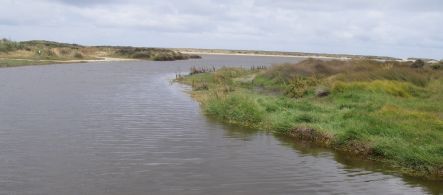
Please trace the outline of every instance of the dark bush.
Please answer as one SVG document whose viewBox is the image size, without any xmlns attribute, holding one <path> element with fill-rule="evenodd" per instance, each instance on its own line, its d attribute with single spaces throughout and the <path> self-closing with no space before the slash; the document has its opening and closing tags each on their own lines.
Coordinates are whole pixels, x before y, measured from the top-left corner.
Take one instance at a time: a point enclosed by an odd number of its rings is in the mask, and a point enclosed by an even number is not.
<svg viewBox="0 0 443 195">
<path fill-rule="evenodd" d="M 190 59 L 201 59 L 202 57 L 198 55 L 188 55 Z"/>
<path fill-rule="evenodd" d="M 132 58 L 141 59 L 149 59 L 151 58 L 151 54 L 148 52 L 139 52 L 141 51 L 137 52 L 131 55 Z"/>
<path fill-rule="evenodd" d="M 425 63 L 423 60 L 419 59 L 417 60 L 411 64 L 411 67 L 414 68 L 424 68 L 422 67 L 426 64 Z"/>
<path fill-rule="evenodd" d="M 151 59 L 155 61 L 170 61 L 177 60 L 177 58 L 173 55 L 169 53 L 162 53 L 160 54 L 154 55 Z"/>
<path fill-rule="evenodd" d="M 441 69 L 443 66 L 443 62 L 438 62 L 440 63 L 434 63 L 430 65 L 431 68 L 435 70 Z"/>
</svg>

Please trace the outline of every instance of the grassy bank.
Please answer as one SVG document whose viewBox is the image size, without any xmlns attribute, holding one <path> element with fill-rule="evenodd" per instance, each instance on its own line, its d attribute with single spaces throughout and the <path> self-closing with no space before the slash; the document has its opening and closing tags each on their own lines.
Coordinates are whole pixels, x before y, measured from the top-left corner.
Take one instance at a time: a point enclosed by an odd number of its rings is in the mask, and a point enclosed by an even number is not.
<svg viewBox="0 0 443 195">
<path fill-rule="evenodd" d="M 116 58 L 138 59 L 145 60 L 163 61 L 184 60 L 194 58 L 199 58 L 201 56 L 185 54 L 167 49 L 155 48 L 129 47 L 97 46 L 84 46 L 76 44 L 71 44 L 46 41 L 29 41 L 17 42 L 5 39 L 0 39 L 0 67 L 6 67 L 26 65 L 50 64 L 68 62 L 76 62 L 84 60 L 98 60 L 111 57 Z"/>
<path fill-rule="evenodd" d="M 259 67 L 245 69 L 239 68 L 224 68 L 217 70 L 210 68 L 193 68 L 190 75 L 177 77 L 178 81 L 193 86 L 192 96 L 200 102 L 205 112 L 229 123 L 256 128 L 311 141 L 324 146 L 351 153 L 361 157 L 384 161 L 388 164 L 397 167 L 404 173 L 441 179 L 443 174 L 443 69 L 439 66 L 420 63 L 381 62 L 365 60 L 337 61 L 322 61 L 310 59 L 297 64 L 276 65 L 269 68 Z"/>
<path fill-rule="evenodd" d="M 12 67 L 23 66 L 37 65 L 41 65 L 54 64 L 55 62 L 50 61 L 32 60 L 25 60 L 7 59 L 0 59 L 0 68 Z M 58 62 L 61 63 L 63 62 Z"/>
</svg>

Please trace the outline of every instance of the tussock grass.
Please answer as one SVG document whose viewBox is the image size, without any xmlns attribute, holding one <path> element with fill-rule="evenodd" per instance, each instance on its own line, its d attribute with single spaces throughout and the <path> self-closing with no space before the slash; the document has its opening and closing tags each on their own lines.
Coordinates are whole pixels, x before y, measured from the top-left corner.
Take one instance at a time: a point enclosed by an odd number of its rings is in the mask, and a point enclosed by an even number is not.
<svg viewBox="0 0 443 195">
<path fill-rule="evenodd" d="M 207 114 L 217 117 L 227 122 L 269 131 L 311 141 L 325 146 L 349 152 L 362 157 L 383 161 L 408 174 L 439 178 L 443 178 L 443 70 L 426 65 L 419 67 L 411 66 L 411 63 L 387 62 L 364 60 L 338 61 L 324 61 L 309 59 L 297 64 L 276 65 L 266 69 L 223 68 L 215 71 L 198 73 L 179 78 L 180 82 L 191 84 L 203 83 L 208 87 L 203 90 L 195 88 L 193 93 Z"/>
</svg>

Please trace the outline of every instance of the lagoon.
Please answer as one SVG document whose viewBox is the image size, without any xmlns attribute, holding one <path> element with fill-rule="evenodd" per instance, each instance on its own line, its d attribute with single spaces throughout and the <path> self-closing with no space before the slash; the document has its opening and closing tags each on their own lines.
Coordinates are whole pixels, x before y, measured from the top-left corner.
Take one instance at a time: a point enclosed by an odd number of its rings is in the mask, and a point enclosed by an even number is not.
<svg viewBox="0 0 443 195">
<path fill-rule="evenodd" d="M 177 73 L 183 73 L 193 66 L 257 66 L 288 62 L 299 62 L 300 58 L 204 55 L 203 59 L 171 62 L 137 61 L 110 62 L 33 66 L 0 69 L 0 194 L 308 194 L 334 193 L 339 194 L 436 194 L 443 193 L 443 187 L 440 183 L 397 175 L 376 163 L 356 159 L 340 153 L 255 130 L 230 126 L 204 116 L 197 103 L 187 94 L 188 86 L 171 83 Z"/>
</svg>

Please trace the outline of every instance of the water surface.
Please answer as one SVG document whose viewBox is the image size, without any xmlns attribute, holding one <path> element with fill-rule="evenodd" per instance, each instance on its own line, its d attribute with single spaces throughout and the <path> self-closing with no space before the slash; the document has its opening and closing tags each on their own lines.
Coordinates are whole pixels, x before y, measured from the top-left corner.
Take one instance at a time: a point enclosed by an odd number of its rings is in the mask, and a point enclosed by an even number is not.
<svg viewBox="0 0 443 195">
<path fill-rule="evenodd" d="M 75 194 L 284 194 L 345 194 L 408 194 L 439 193 L 443 192 L 441 183 L 408 178 L 389 173 L 381 166 L 368 162 L 362 162 L 328 150 L 314 147 L 252 130 L 225 125 L 204 116 L 199 107 L 186 93 L 187 87 L 169 82 L 179 72 L 186 72 L 192 65 L 222 66 L 234 66 L 269 65 L 274 63 L 295 62 L 300 59 L 293 58 L 230 56 L 205 56 L 200 60 L 165 62 L 139 61 L 37 66 L 0 69 L 0 194 L 62 194 L 66 195 Z"/>
</svg>

